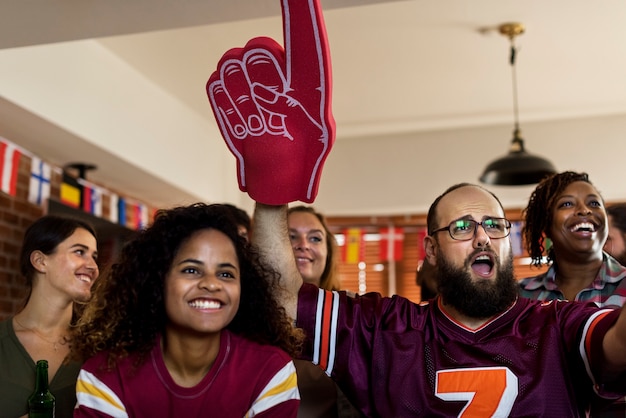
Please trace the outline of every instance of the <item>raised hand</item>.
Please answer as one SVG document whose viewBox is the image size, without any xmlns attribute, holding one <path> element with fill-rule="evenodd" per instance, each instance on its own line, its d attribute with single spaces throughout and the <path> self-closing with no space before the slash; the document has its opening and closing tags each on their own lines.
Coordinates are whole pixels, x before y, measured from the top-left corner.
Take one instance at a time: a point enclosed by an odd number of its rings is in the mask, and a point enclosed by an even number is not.
<svg viewBox="0 0 626 418">
<path fill-rule="evenodd" d="M 230 150 L 236 158 L 239 187 L 257 202 L 272 205 L 281 205 L 298 200 L 311 203 L 316 197 L 323 165 L 335 139 L 335 125 L 331 110 L 331 81 L 330 58 L 325 28 L 319 0 L 282 0 L 283 22 L 285 48 L 270 38 L 260 37 L 250 40 L 244 48 L 231 49 L 222 56 L 215 71 L 207 81 L 207 93 L 221 133 Z"/>
</svg>

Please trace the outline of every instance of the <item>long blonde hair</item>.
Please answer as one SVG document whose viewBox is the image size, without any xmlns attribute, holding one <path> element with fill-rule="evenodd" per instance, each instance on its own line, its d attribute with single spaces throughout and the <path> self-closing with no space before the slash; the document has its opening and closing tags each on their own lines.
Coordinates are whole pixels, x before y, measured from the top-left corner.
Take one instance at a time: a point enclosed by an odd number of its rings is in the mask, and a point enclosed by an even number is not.
<svg viewBox="0 0 626 418">
<path fill-rule="evenodd" d="M 320 279 L 320 283 L 319 287 L 328 290 L 340 290 L 340 280 L 338 270 L 338 262 L 339 252 L 337 243 L 334 234 L 330 231 L 323 215 L 316 211 L 313 207 L 301 205 L 290 207 L 288 211 L 289 215 L 295 212 L 306 213 L 312 214 L 319 220 L 322 225 L 326 235 L 327 251 L 327 256 L 324 270 Z"/>
</svg>

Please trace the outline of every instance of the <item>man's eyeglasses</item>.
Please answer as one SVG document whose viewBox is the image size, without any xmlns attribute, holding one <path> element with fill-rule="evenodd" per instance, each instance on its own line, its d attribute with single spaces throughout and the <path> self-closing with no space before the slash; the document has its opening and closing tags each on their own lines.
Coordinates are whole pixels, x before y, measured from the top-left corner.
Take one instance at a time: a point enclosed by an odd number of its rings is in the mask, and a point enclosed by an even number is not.
<svg viewBox="0 0 626 418">
<path fill-rule="evenodd" d="M 437 232 L 448 231 L 452 239 L 457 240 L 464 241 L 473 239 L 476 233 L 478 226 L 481 225 L 489 237 L 493 239 L 499 239 L 507 237 L 510 234 L 511 222 L 505 218 L 484 217 L 481 223 L 471 219 L 460 219 L 451 222 L 448 226 L 434 230 L 431 234 L 432 235 Z"/>
</svg>

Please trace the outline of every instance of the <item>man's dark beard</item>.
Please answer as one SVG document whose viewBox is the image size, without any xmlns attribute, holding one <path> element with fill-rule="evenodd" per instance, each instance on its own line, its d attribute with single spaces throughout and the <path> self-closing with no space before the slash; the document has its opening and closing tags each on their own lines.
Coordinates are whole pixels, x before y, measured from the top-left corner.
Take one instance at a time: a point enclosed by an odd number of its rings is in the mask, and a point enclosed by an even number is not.
<svg viewBox="0 0 626 418">
<path fill-rule="evenodd" d="M 457 268 L 446 260 L 439 251 L 437 257 L 437 268 L 438 290 L 445 304 L 453 307 L 468 317 L 481 319 L 492 317 L 506 310 L 514 301 L 518 295 L 518 285 L 513 273 L 513 260 L 511 252 L 503 264 L 496 262 L 493 268 L 498 268 L 496 282 L 488 280 L 473 282 L 469 272 L 471 268 L 466 260 L 464 268 Z"/>
</svg>

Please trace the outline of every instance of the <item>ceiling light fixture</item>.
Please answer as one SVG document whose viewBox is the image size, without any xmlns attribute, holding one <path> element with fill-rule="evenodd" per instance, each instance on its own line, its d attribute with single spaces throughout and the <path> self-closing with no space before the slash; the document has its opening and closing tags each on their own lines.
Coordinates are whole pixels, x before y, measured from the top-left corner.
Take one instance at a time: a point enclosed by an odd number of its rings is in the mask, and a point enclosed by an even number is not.
<svg viewBox="0 0 626 418">
<path fill-rule="evenodd" d="M 512 142 L 508 154 L 491 162 L 485 169 L 480 178 L 481 182 L 493 185 L 525 185 L 536 184 L 546 176 L 558 172 L 548 160 L 530 154 L 525 151 L 524 145 L 519 126 L 516 69 L 516 58 L 515 37 L 524 33 L 525 29 L 521 23 L 506 23 L 499 26 L 499 32 L 510 39 L 510 64 L 512 69 L 514 116 L 514 129 Z"/>
<path fill-rule="evenodd" d="M 82 162 L 76 162 L 72 163 L 69 163 L 64 166 L 64 169 L 69 169 L 76 170 L 78 178 L 85 180 L 87 172 L 93 170 L 97 169 L 97 166 L 93 164 Z"/>
</svg>

